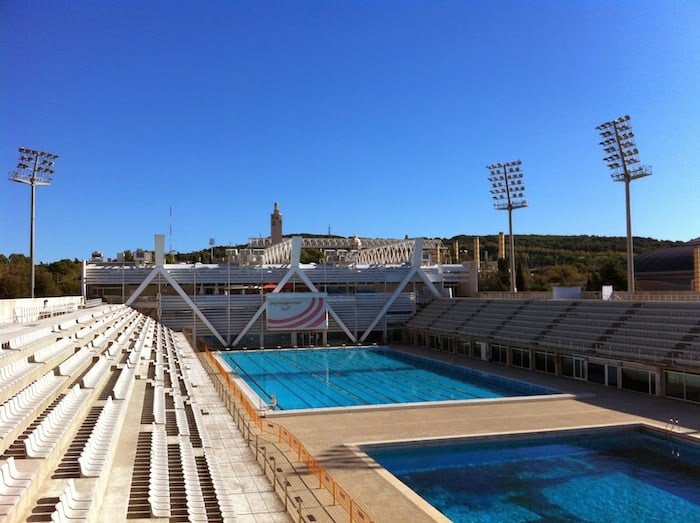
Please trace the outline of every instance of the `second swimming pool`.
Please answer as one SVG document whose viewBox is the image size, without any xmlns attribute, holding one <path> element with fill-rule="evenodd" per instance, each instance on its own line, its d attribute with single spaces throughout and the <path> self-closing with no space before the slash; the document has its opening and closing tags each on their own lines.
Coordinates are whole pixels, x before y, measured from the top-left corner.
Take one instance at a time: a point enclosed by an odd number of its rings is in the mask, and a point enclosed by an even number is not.
<svg viewBox="0 0 700 523">
<path fill-rule="evenodd" d="M 556 522 L 683 522 L 700 521 L 700 445 L 672 435 L 635 427 L 606 429 L 563 432 L 551 435 L 537 434 L 408 443 L 364 445 L 362 450 L 455 523 L 483 523 L 551 521 Z"/>
<path fill-rule="evenodd" d="M 432 402 L 554 394 L 553 390 L 403 353 L 384 347 L 362 347 L 356 348 L 293 349 L 222 352 L 221 357 L 240 375 L 263 402 L 274 405 L 274 410 L 286 410 L 425 402 Z"/>
</svg>

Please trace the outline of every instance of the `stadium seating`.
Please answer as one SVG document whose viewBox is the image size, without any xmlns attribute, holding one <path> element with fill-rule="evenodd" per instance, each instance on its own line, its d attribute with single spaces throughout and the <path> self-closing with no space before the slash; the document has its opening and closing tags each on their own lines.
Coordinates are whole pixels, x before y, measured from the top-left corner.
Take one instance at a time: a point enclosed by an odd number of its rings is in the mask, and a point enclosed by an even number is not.
<svg viewBox="0 0 700 523">
<path fill-rule="evenodd" d="M 566 354 L 571 353 L 619 359 L 637 363 L 676 364 L 696 369 L 700 367 L 700 309 L 696 303 L 574 300 L 481 300 L 466 298 L 444 298 L 436 300 L 415 315 L 406 325 L 407 331 L 416 333 L 420 340 L 421 333 L 468 342 L 473 341 L 503 344 Z"/>
<path fill-rule="evenodd" d="M 100 505 L 106 494 L 110 468 L 115 458 L 122 431 L 129 430 L 124 421 L 137 379 L 146 380 L 153 395 L 143 402 L 142 416 L 151 416 L 150 451 L 146 455 L 147 477 L 143 494 L 149 507 L 146 517 L 206 521 L 214 515 L 214 521 L 233 521 L 235 517 L 223 480 L 215 467 L 203 455 L 210 443 L 202 416 L 186 376 L 190 363 L 183 364 L 171 330 L 125 306 L 104 306 L 97 310 L 64 316 L 59 324 L 40 326 L 4 340 L 0 357 L 0 435 L 2 439 L 0 462 L 0 522 L 21 520 L 36 512 L 48 515 L 38 504 L 38 491 L 53 490 L 59 498 L 50 515 L 52 521 L 100 521 Z M 22 473 L 15 465 L 17 459 L 34 473 Z M 134 466 L 134 486 L 138 485 L 138 471 Z M 176 445 L 169 442 L 169 434 L 177 438 Z"/>
</svg>

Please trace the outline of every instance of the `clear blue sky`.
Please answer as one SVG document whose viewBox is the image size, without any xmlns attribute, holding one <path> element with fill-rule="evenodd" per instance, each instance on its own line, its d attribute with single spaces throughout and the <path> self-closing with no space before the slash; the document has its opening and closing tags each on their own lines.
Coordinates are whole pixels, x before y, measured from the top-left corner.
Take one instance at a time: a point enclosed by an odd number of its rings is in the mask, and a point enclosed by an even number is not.
<svg viewBox="0 0 700 523">
<path fill-rule="evenodd" d="M 111 258 L 124 249 L 152 248 L 154 233 L 166 234 L 166 246 L 182 252 L 207 248 L 210 237 L 219 245 L 245 243 L 249 237 L 269 234 L 269 215 L 278 200 L 286 233 L 308 232 L 375 237 L 486 235 L 508 230 L 507 213 L 493 209 L 485 164 L 522 159 L 529 207 L 514 212 L 514 233 L 625 236 L 624 185 L 609 178 L 595 125 L 630 113 L 642 163 L 653 167 L 654 174 L 631 183 L 634 235 L 684 241 L 700 236 L 700 3 L 696 0 L 385 1 L 65 1 L 3 0 L 0 4 L 0 161 L 7 174 L 17 165 L 19 145 L 60 154 L 52 186 L 37 188 L 36 256 L 39 261 L 89 257 L 94 249 Z M 2 181 L 0 254 L 29 253 L 29 186 Z"/>
</svg>

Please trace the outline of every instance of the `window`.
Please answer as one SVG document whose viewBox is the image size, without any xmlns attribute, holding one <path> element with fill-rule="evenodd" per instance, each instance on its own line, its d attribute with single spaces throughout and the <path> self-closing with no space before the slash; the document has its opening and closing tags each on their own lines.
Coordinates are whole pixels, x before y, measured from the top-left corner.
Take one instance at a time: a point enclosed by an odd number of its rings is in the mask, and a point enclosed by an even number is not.
<svg viewBox="0 0 700 523">
<path fill-rule="evenodd" d="M 588 373 L 588 381 L 595 383 L 601 384 L 605 384 L 605 366 L 601 364 L 593 363 L 589 362 L 587 367 Z"/>
<path fill-rule="evenodd" d="M 530 352 L 528 349 L 516 348 L 511 349 L 512 359 L 512 365 L 517 367 L 530 368 Z"/>
<path fill-rule="evenodd" d="M 669 371 L 666 371 L 665 375 L 666 385 L 666 396 L 700 403 L 700 375 Z"/>
<path fill-rule="evenodd" d="M 577 379 L 585 379 L 585 360 L 579 357 L 563 356 L 561 358 L 561 375 Z"/>
<path fill-rule="evenodd" d="M 645 370 L 632 369 L 623 367 L 621 374 L 621 384 L 623 389 L 631 390 L 639 392 L 650 393 L 650 373 Z"/>
<path fill-rule="evenodd" d="M 535 352 L 535 358 L 534 356 L 535 366 L 535 370 L 552 374 L 556 374 L 556 359 L 555 355 L 543 352 Z"/>
<path fill-rule="evenodd" d="M 491 349 L 491 361 L 504 364 L 507 364 L 507 349 L 504 345 L 492 344 Z"/>
<path fill-rule="evenodd" d="M 613 387 L 618 387 L 618 367 L 611 365 L 607 365 L 607 385 Z"/>
</svg>

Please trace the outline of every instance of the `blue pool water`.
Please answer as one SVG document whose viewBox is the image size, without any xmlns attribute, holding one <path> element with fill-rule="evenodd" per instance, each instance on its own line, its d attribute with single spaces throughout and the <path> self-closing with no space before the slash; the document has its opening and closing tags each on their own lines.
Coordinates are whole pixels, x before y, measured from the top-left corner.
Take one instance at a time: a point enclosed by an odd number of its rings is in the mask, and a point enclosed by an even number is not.
<svg viewBox="0 0 700 523">
<path fill-rule="evenodd" d="M 384 347 L 364 348 L 336 348 L 241 351 L 222 353 L 221 357 L 241 376 L 263 401 L 269 403 L 274 393 L 279 410 L 458 400 L 551 394 L 556 391 L 401 353 Z"/>
<path fill-rule="evenodd" d="M 559 522 L 700 522 L 700 445 L 655 434 L 642 429 L 598 431 L 584 435 L 538 437 L 534 439 L 502 439 L 475 443 L 459 442 L 431 444 L 367 446 L 362 450 L 454 522 L 525 522 L 536 521 Z"/>
</svg>

